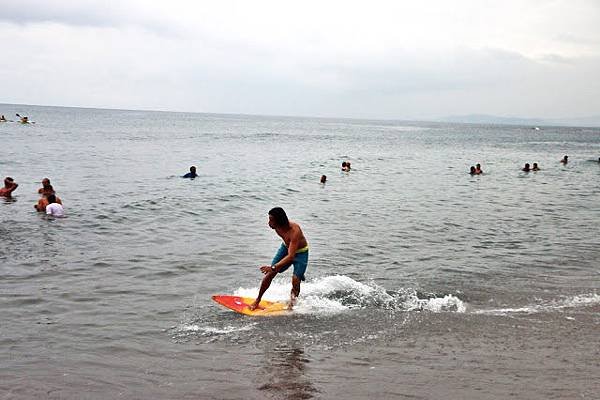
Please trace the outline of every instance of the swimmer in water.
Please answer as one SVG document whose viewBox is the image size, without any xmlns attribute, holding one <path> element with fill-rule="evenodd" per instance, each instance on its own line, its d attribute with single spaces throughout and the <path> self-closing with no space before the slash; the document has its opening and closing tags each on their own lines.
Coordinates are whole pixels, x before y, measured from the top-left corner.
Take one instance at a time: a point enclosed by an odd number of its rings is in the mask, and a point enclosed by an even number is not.
<svg viewBox="0 0 600 400">
<path fill-rule="evenodd" d="M 64 217 L 64 209 L 62 205 L 62 204 L 57 202 L 57 197 L 53 194 L 51 194 L 47 196 L 48 205 L 45 208 L 45 210 L 46 214 L 55 217 Z"/>
<path fill-rule="evenodd" d="M 326 175 L 322 175 L 320 179 L 320 183 L 323 184 L 325 184 L 327 179 Z"/>
<path fill-rule="evenodd" d="M 482 174 L 483 174 L 483 172 L 481 168 L 481 164 L 477 163 L 475 168 L 475 172 L 477 175 Z"/>
<path fill-rule="evenodd" d="M 55 192 L 52 185 L 51 186 L 49 178 L 43 178 L 42 181 L 42 188 L 38 189 L 38 193 L 42 195 L 45 195 L 54 194 Z"/>
<path fill-rule="evenodd" d="M 0 197 L 7 197 L 7 198 L 11 197 L 13 191 L 16 190 L 19 185 L 15 182 L 13 178 L 7 176 L 4 180 L 4 187 L 0 189 Z"/>
<path fill-rule="evenodd" d="M 565 165 L 568 163 L 568 157 L 566 154 L 560 162 Z"/>
<path fill-rule="evenodd" d="M 191 166 L 190 168 L 190 172 L 187 173 L 183 176 L 181 177 L 186 178 L 192 178 L 192 179 L 197 177 L 198 176 L 196 172 L 196 168 L 195 166 Z"/>
<path fill-rule="evenodd" d="M 532 168 L 531 170 L 534 171 L 538 171 L 541 169 L 539 168 L 537 163 L 533 163 Z"/>
<path fill-rule="evenodd" d="M 42 181 L 42 188 L 38 188 L 38 193 L 42 196 L 38 201 L 39 202 L 33 206 L 39 212 L 43 212 L 46 208 L 49 203 L 48 200 L 48 196 L 55 195 L 55 199 L 57 204 L 62 204 L 61 200 L 56 194 L 50 182 L 49 178 L 44 178 Z"/>
<path fill-rule="evenodd" d="M 530 172 L 531 168 L 530 170 L 530 165 L 531 164 L 527 163 L 523 166 L 525 167 L 521 170 L 524 172 Z"/>
<path fill-rule="evenodd" d="M 475 175 L 477 174 L 475 166 L 471 166 L 470 169 L 470 170 L 469 174 L 471 175 Z"/>
</svg>

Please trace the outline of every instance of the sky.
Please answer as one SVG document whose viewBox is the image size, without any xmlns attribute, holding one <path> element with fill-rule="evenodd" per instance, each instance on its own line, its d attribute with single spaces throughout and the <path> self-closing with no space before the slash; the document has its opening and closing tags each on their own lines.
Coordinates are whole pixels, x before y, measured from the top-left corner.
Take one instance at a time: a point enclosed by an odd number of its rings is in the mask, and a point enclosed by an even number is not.
<svg viewBox="0 0 600 400">
<path fill-rule="evenodd" d="M 0 103 L 35 104 L 108 108 L 276 115 L 395 119 L 428 119 L 453 115 L 476 114 L 538 118 L 574 118 L 600 114 L 600 1 L 591 0 L 353 1 L 220 0 L 216 1 L 70 0 L 0 0 Z"/>
</svg>

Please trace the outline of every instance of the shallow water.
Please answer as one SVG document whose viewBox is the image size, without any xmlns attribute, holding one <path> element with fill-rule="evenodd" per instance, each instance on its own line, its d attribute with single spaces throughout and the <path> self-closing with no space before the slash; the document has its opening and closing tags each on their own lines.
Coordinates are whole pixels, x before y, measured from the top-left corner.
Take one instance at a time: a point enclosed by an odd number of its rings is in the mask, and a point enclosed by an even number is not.
<svg viewBox="0 0 600 400">
<path fill-rule="evenodd" d="M 0 175 L 13 177 L 20 185 L 11 201 L 0 200 L 0 298 L 2 314 L 0 332 L 0 392 L 3 398 L 204 398 L 213 399 L 404 398 L 594 398 L 600 391 L 600 246 L 600 129 L 522 127 L 145 112 L 2 105 L 0 113 L 29 115 L 34 124 L 0 123 L 1 150 Z M 256 295 L 261 277 L 258 265 L 269 263 L 280 242 L 266 224 L 269 208 L 282 205 L 290 217 L 301 224 L 310 244 L 310 264 L 296 311 L 285 317 L 252 319 L 226 310 L 210 300 L 212 294 Z M 50 220 L 32 210 L 42 178 L 48 176 L 63 201 L 68 218 Z M 277 279 L 264 297 L 283 301 L 289 295 L 289 271 Z M 519 170 L 525 162 L 538 162 L 542 171 L 526 174 Z M 196 164 L 200 177 L 191 181 L 178 177 Z M 470 177 L 468 167 L 480 161 L 485 175 Z M 338 169 L 342 160 L 352 161 L 353 170 L 345 174 Z M 565 167 L 558 162 L 566 153 L 571 160 Z M 318 184 L 321 174 L 328 176 L 326 185 Z"/>
</svg>

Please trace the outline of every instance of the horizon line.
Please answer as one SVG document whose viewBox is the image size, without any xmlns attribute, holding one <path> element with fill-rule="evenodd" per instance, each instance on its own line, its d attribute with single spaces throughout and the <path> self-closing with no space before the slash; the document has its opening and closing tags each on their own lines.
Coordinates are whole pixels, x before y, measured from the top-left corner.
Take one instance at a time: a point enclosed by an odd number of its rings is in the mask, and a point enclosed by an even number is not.
<svg viewBox="0 0 600 400">
<path fill-rule="evenodd" d="M 527 117 L 505 116 L 480 113 L 475 113 L 454 115 L 439 117 L 433 117 L 428 119 L 410 118 L 370 118 L 327 116 L 299 115 L 260 114 L 225 112 L 197 111 L 180 111 L 174 110 L 121 108 L 88 106 L 58 105 L 15 103 L 0 103 L 0 105 L 45 107 L 68 108 L 94 110 L 137 112 L 175 113 L 184 114 L 198 114 L 232 116 L 261 117 L 276 118 L 290 118 L 313 119 L 369 121 L 402 122 L 447 123 L 475 125 L 497 125 L 520 126 L 543 126 L 550 127 L 554 126 L 567 127 L 589 127 L 600 128 L 600 122 L 592 126 L 582 126 L 561 124 L 560 120 L 576 120 L 592 118 L 600 118 L 600 116 L 566 117 L 560 117 L 549 120 L 544 118 L 534 117 Z M 457 121 L 448 121 L 448 119 L 457 118 L 467 118 L 469 117 L 479 117 L 521 120 L 512 123 L 508 121 L 504 122 L 479 122 Z M 531 124 L 523 123 L 528 120 L 532 121 Z"/>
</svg>

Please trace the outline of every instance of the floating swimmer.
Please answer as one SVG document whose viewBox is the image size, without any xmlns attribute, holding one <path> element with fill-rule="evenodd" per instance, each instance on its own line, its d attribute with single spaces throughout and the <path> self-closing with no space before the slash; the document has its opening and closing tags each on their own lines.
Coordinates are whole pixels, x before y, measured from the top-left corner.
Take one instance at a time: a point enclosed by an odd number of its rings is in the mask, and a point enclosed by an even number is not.
<svg viewBox="0 0 600 400">
<path fill-rule="evenodd" d="M 191 166 L 190 168 L 190 172 L 185 174 L 185 175 L 181 177 L 186 178 L 190 178 L 192 179 L 197 177 L 198 176 L 196 172 L 196 168 L 195 166 Z"/>
</svg>

